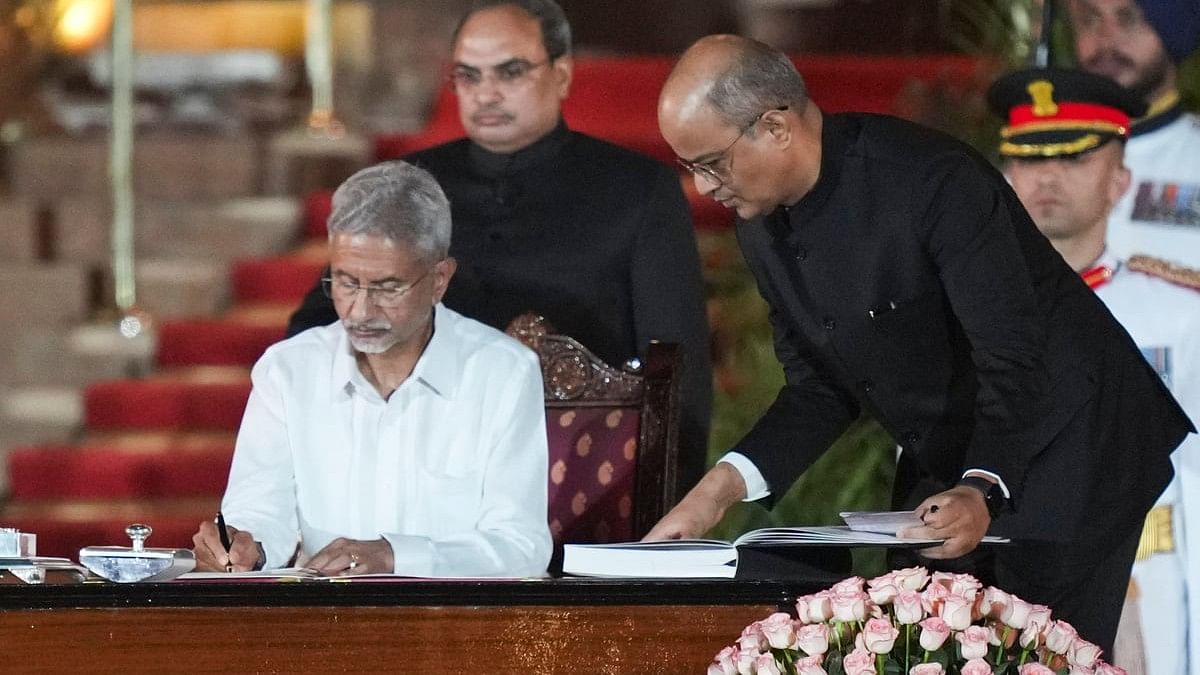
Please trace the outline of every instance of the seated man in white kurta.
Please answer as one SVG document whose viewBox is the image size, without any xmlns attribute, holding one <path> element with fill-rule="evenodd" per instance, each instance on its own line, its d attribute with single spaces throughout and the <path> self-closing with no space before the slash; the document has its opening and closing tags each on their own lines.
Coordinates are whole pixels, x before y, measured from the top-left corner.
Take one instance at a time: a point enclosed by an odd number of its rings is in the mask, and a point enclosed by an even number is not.
<svg viewBox="0 0 1200 675">
<path fill-rule="evenodd" d="M 297 564 L 331 575 L 386 573 L 426 577 L 527 576 L 545 573 L 552 542 L 547 523 L 547 448 L 541 375 L 536 355 L 517 341 L 438 304 L 456 267 L 449 254 L 450 206 L 436 182 L 427 172 L 399 161 L 360 170 L 336 191 L 329 223 L 330 278 L 324 281 L 341 321 L 310 330 L 270 347 L 252 370 L 253 388 L 239 433 L 222 510 L 232 544 L 227 554 L 214 522 L 203 522 L 194 538 L 197 569 L 241 571 Z"/>
</svg>

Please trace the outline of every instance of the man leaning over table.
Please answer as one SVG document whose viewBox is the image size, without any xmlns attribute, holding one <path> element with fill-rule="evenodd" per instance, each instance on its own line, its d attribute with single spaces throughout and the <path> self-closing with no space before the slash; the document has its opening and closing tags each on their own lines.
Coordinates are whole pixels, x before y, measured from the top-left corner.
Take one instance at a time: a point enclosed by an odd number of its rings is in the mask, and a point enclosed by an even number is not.
<svg viewBox="0 0 1200 675">
<path fill-rule="evenodd" d="M 1107 651 L 1112 642 L 1144 516 L 1172 475 L 1170 453 L 1193 427 L 1127 334 L 1037 229 L 1002 176 L 979 155 L 955 140 L 897 119 L 873 115 L 824 113 L 813 103 L 789 58 L 764 44 L 729 35 L 701 39 L 683 55 L 659 97 L 659 120 L 663 136 L 693 173 L 698 189 L 738 211 L 738 241 L 767 303 L 787 384 L 751 430 L 649 534 L 650 540 L 698 536 L 711 528 L 734 502 L 780 495 L 862 412 L 874 416 L 903 446 L 893 493 L 896 507 L 920 510 L 925 524 L 903 534 L 945 540 L 942 545 L 920 551 L 933 564 L 969 569 L 1027 600 L 1047 605 Z M 987 531 L 1020 541 L 993 551 L 974 551 Z"/>
<path fill-rule="evenodd" d="M 331 575 L 382 573 L 427 577 L 529 576 L 545 573 L 552 543 L 547 523 L 547 446 L 540 369 L 536 355 L 514 339 L 439 304 L 457 265 L 448 254 L 451 229 L 449 203 L 431 174 L 404 162 L 389 162 L 359 171 L 336 190 L 328 226 L 330 273 L 324 284 L 340 321 L 306 331 L 269 348 L 252 370 L 253 387 L 238 436 L 222 510 L 233 545 L 227 555 L 214 522 L 203 521 L 194 537 L 197 569 L 244 571 L 285 566 L 292 562 Z"/>
</svg>

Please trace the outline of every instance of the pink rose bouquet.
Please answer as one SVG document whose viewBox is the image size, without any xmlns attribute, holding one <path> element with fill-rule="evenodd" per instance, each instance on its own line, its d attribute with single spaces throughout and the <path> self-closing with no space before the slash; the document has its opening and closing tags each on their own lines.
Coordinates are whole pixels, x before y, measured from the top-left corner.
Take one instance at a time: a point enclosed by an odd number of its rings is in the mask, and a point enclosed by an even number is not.
<svg viewBox="0 0 1200 675">
<path fill-rule="evenodd" d="M 747 627 L 737 641 L 717 654 L 708 670 L 708 675 L 1037 675 L 1044 674 L 1125 675 L 1124 671 L 1102 661 L 1099 647 L 1080 638 L 1069 623 L 1052 619 L 1049 609 L 994 588 L 985 588 L 971 575 L 935 573 L 916 567 L 890 572 L 867 582 L 859 576 L 846 579 L 829 589 L 797 599 L 795 617 L 781 611 Z"/>
</svg>

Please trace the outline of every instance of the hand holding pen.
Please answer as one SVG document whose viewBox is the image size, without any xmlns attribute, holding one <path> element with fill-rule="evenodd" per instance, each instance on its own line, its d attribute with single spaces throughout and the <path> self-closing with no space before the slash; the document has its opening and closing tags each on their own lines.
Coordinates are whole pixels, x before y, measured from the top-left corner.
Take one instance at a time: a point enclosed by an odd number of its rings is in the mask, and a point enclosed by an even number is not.
<svg viewBox="0 0 1200 675">
<path fill-rule="evenodd" d="M 221 544 L 227 554 L 231 551 L 232 545 L 224 518 L 222 513 L 219 510 L 216 515 L 216 525 L 220 539 Z M 230 573 L 234 571 L 231 557 L 226 560 L 225 571 Z"/>
<path fill-rule="evenodd" d="M 219 513 L 215 518 L 202 521 L 193 537 L 193 552 L 196 559 L 196 570 L 214 572 L 243 572 L 255 569 L 260 560 L 261 552 L 252 534 L 234 527 L 225 525 L 223 515 Z"/>
</svg>

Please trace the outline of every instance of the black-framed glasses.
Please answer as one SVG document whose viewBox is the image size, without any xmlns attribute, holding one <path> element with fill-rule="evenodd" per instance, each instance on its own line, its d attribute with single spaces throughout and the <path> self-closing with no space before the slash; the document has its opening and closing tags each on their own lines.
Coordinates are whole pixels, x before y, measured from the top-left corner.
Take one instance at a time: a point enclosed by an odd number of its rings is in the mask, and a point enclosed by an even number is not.
<svg viewBox="0 0 1200 675">
<path fill-rule="evenodd" d="M 368 285 L 362 285 L 345 280 L 326 277 L 321 279 L 322 289 L 327 297 L 337 302 L 353 302 L 358 296 L 359 291 L 365 291 L 367 300 L 379 307 L 388 308 L 394 308 L 400 305 L 408 292 L 422 281 L 433 270 L 432 265 L 415 280 L 405 286 L 399 286 L 390 284 Z"/>
<path fill-rule="evenodd" d="M 551 64 L 551 59 L 534 63 L 522 58 L 515 58 L 485 69 L 459 64 L 455 66 L 448 76 L 448 82 L 452 89 L 459 92 L 468 91 L 478 87 L 487 77 L 489 71 L 496 86 L 512 88 L 521 85 L 535 69 Z"/>
<path fill-rule="evenodd" d="M 743 126 L 734 140 L 717 153 L 714 158 L 703 162 L 696 162 L 676 157 L 678 163 L 694 175 L 699 175 L 718 186 L 724 185 L 730 178 L 732 174 L 732 158 L 731 151 L 738 141 L 768 113 L 774 111 L 786 111 L 790 106 L 780 106 L 762 112 L 749 123 Z"/>
</svg>

